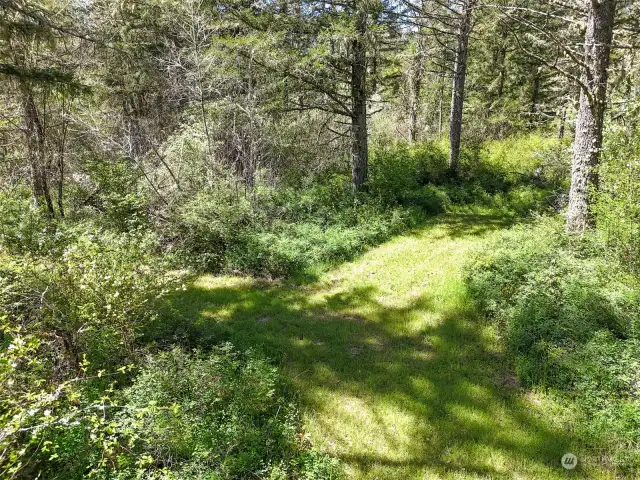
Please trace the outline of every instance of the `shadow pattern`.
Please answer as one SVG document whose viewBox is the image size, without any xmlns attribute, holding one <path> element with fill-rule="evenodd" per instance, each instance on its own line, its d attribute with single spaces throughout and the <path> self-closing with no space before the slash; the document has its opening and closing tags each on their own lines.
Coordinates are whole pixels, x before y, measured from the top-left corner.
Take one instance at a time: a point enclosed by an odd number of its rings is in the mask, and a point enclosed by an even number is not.
<svg viewBox="0 0 640 480">
<path fill-rule="evenodd" d="M 241 349 L 259 347 L 279 362 L 309 413 L 313 441 L 341 458 L 354 478 L 567 478 L 558 461 L 574 444 L 569 433 L 548 421 L 518 386 L 503 358 L 462 287 L 453 302 L 445 302 L 428 290 L 398 305 L 382 301 L 375 281 L 349 287 L 326 280 L 302 285 L 279 284 L 240 278 L 199 280 L 171 299 L 172 310 L 156 325 L 151 336 L 159 343 L 182 343 L 203 348 L 228 340 Z M 429 240 L 477 237 L 510 224 L 513 219 L 473 214 L 441 217 L 438 229 L 430 234 Z"/>
</svg>

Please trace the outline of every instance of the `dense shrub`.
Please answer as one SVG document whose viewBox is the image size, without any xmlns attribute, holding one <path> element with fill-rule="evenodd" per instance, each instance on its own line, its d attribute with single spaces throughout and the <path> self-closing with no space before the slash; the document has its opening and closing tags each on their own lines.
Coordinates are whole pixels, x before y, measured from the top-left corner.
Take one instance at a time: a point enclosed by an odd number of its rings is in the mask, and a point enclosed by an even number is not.
<svg viewBox="0 0 640 480">
<path fill-rule="evenodd" d="M 529 225 L 514 228 L 478 254 L 469 268 L 467 278 L 470 292 L 482 310 L 498 324 L 507 351 L 519 377 L 527 385 L 549 388 L 576 402 L 589 420 L 582 423 L 581 430 L 592 446 L 608 446 L 620 468 L 640 467 L 638 450 L 640 411 L 639 391 L 640 381 L 640 286 L 634 278 L 624 273 L 620 265 L 608 259 L 601 239 L 594 235 L 581 238 L 567 236 L 563 231 L 561 218 L 540 219 L 533 228 Z"/>
<path fill-rule="evenodd" d="M 0 473 L 5 477 L 60 479 L 101 478 L 106 479 L 155 478 L 174 479 L 293 478 L 314 480 L 342 478 L 342 472 L 336 461 L 312 449 L 300 429 L 300 421 L 295 404 L 276 370 L 262 357 L 252 352 L 240 354 L 226 344 L 206 355 L 198 352 L 188 355 L 178 349 L 148 357 L 131 386 L 122 390 L 117 388 L 114 379 L 121 378 L 124 382 L 132 367 L 123 368 L 94 376 L 78 376 L 51 386 L 39 383 L 25 384 L 1 400 Z M 13 387 L 17 379 L 25 380 L 23 364 L 40 365 L 35 339 L 24 343 L 24 335 L 10 338 L 10 353 L 3 357 L 11 363 L 0 362 L 0 378 Z"/>
<path fill-rule="evenodd" d="M 200 193 L 197 197 L 183 205 L 165 232 L 166 238 L 174 244 L 179 255 L 189 264 L 208 271 L 241 272 L 274 277 L 284 277 L 318 264 L 331 264 L 349 259 L 369 246 L 379 243 L 411 224 L 412 212 L 395 207 L 387 208 L 369 198 L 354 196 L 345 180 L 330 176 L 326 181 L 301 190 L 287 188 L 259 191 L 251 198 L 223 188 Z"/>
<path fill-rule="evenodd" d="M 599 167 L 600 189 L 595 195 L 597 225 L 598 229 L 605 236 L 608 246 L 629 268 L 637 273 L 640 269 L 640 203 L 638 199 L 638 193 L 640 189 L 640 143 L 637 139 L 640 131 L 629 131 L 619 128 L 611 127 L 606 139 L 601 168 Z"/>
<path fill-rule="evenodd" d="M 22 254 L 29 253 L 38 255 L 57 250 L 67 239 L 62 237 L 55 221 L 48 221 L 44 211 L 33 206 L 31 194 L 27 189 L 18 189 L 9 193 L 0 193 L 0 210 L 2 214 L 0 218 L 0 247 L 5 253 L 16 254 Z"/>
<path fill-rule="evenodd" d="M 126 231 L 146 225 L 148 221 L 148 206 L 151 201 L 145 190 L 149 186 L 141 182 L 139 168 L 129 160 L 118 158 L 108 158 L 90 157 L 84 165 L 84 171 L 78 176 L 82 179 L 67 193 L 70 198 L 71 212 L 75 217 L 85 217 L 89 216 L 104 227 L 121 231 Z"/>
<path fill-rule="evenodd" d="M 570 163 L 570 157 L 568 153 L 568 144 L 564 141 L 535 134 L 516 136 L 497 141 L 489 141 L 481 144 L 482 165 L 487 169 L 501 172 L 505 180 L 511 183 L 520 183 L 528 181 L 537 181 L 553 183 L 562 182 L 565 186 L 569 175 Z M 464 164 L 464 171 L 473 171 L 474 165 Z M 470 160 L 467 156 L 462 160 Z"/>
<path fill-rule="evenodd" d="M 181 274 L 169 272 L 164 261 L 156 254 L 154 237 L 146 233 L 114 233 L 89 224 L 68 224 L 60 221 L 49 245 L 50 249 L 34 248 L 16 249 L 10 241 L 1 246 L 0 261 L 0 382 L 0 438 L 0 476 L 20 473 L 26 478 L 35 478 L 51 459 L 69 458 L 79 473 L 84 469 L 76 460 L 83 457 L 89 448 L 84 430 L 79 428 L 78 419 L 100 423 L 101 413 L 96 403 L 110 391 L 108 378 L 124 376 L 138 356 L 138 336 L 140 329 L 155 317 L 154 305 L 167 291 L 180 287 Z"/>
<path fill-rule="evenodd" d="M 211 271 L 219 271 L 225 267 L 229 253 L 234 247 L 247 241 L 246 237 L 249 232 L 254 229 L 259 220 L 251 207 L 250 201 L 243 195 L 239 195 L 230 188 L 219 187 L 214 189 L 201 191 L 191 200 L 181 206 L 172 219 L 165 234 L 179 249 L 179 253 L 190 263 L 198 267 Z"/>
<path fill-rule="evenodd" d="M 422 187 L 428 184 L 441 183 L 447 179 L 447 154 L 440 144 L 433 142 L 428 142 L 410 145 L 405 142 L 395 142 L 382 145 L 376 145 L 372 150 L 369 167 L 370 171 L 369 191 L 371 195 L 386 204 L 401 203 L 407 203 L 408 198 L 417 198 Z"/>
<path fill-rule="evenodd" d="M 323 455 L 309 452 L 300 434 L 298 413 L 295 406 L 285 393 L 285 387 L 276 370 L 261 357 L 252 352 L 240 354 L 227 345 L 206 355 L 197 352 L 193 355 L 188 355 L 177 349 L 149 358 L 143 370 L 123 395 L 127 409 L 116 418 L 121 426 L 133 425 L 130 435 L 134 439 L 133 458 L 126 459 L 133 467 L 142 458 L 149 458 L 149 469 L 169 469 L 173 477 L 183 479 L 194 478 L 302 478 L 317 479 L 340 478 L 340 472 L 336 463 Z"/>
<path fill-rule="evenodd" d="M 310 178 L 303 188 L 282 186 L 276 188 L 260 186 L 252 193 L 240 192 L 231 184 L 220 181 L 217 186 L 202 190 L 176 208 L 168 223 L 162 226 L 165 242 L 173 246 L 183 262 L 202 270 L 217 272 L 239 272 L 272 277 L 285 277 L 312 267 L 348 260 L 370 246 L 382 242 L 422 217 L 444 212 L 453 204 L 481 204 L 522 215 L 549 207 L 549 188 L 543 174 L 536 180 L 535 174 L 543 160 L 535 155 L 558 143 L 534 136 L 510 140 L 510 148 L 516 157 L 505 160 L 507 152 L 498 144 L 465 152 L 461 179 L 453 180 L 448 173 L 445 144 L 427 142 L 409 145 L 405 141 L 373 145 L 370 163 L 370 178 L 365 192 L 354 195 L 346 175 L 323 172 L 323 179 Z"/>
<path fill-rule="evenodd" d="M 12 326 L 24 333 L 37 334 L 39 338 L 46 337 L 52 349 L 52 361 L 60 368 L 78 371 L 84 357 L 93 364 L 108 366 L 114 361 L 116 365 L 133 352 L 137 332 L 153 315 L 152 304 L 171 289 L 179 288 L 179 274 L 170 273 L 165 263 L 154 252 L 155 240 L 150 234 L 116 234 L 86 225 L 63 228 L 65 237 L 74 240 L 63 249 L 50 255 L 36 256 L 29 254 L 7 257 L 0 266 L 0 303 Z"/>
</svg>

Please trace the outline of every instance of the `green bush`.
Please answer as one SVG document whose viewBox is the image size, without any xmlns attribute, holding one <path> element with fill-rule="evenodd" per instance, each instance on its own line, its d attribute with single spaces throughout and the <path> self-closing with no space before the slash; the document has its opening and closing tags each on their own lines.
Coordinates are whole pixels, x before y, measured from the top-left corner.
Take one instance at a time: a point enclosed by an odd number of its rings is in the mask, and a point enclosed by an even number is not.
<svg viewBox="0 0 640 480">
<path fill-rule="evenodd" d="M 157 255 L 155 237 L 144 233 L 114 233 L 89 224 L 71 225 L 61 222 L 55 228 L 68 243 L 58 242 L 51 251 L 26 252 L 20 255 L 2 255 L 0 263 L 0 361 L 0 436 L 0 476 L 67 478 L 83 478 L 92 446 L 87 436 L 104 434 L 102 407 L 113 390 L 109 385 L 114 379 L 122 378 L 139 356 L 141 329 L 155 318 L 155 304 L 169 291 L 180 287 L 182 274 L 168 271 L 166 263 Z M 69 463 L 64 475 L 56 476 L 56 468 L 48 469 L 52 460 Z"/>
<path fill-rule="evenodd" d="M 208 355 L 199 352 L 189 355 L 178 349 L 148 357 L 138 375 L 128 381 L 126 374 L 132 372 L 133 365 L 93 376 L 84 375 L 53 383 L 39 381 L 37 367 L 41 365 L 36 338 L 17 334 L 8 341 L 10 348 L 0 363 L 0 379 L 12 388 L 11 395 L 2 394 L 0 416 L 2 455 L 0 459 L 0 473 L 4 477 L 37 478 L 66 480 L 86 478 L 111 479 L 201 479 L 271 478 L 276 479 L 341 479 L 343 474 L 338 463 L 326 455 L 311 448 L 300 427 L 299 415 L 291 394 L 275 368 L 255 352 L 237 353 L 228 345 L 213 349 Z M 117 379 L 132 385 L 122 390 L 115 388 Z M 32 372 L 30 377 L 24 376 L 28 365 Z"/>
<path fill-rule="evenodd" d="M 513 184 L 535 179 L 554 183 L 560 178 L 565 181 L 568 179 L 570 162 L 566 144 L 555 138 L 544 137 L 537 134 L 510 137 L 503 140 L 493 140 L 482 144 L 481 150 L 482 164 L 495 171 L 500 171 L 505 180 Z M 467 169 L 473 169 L 473 165 L 466 165 Z"/>
<path fill-rule="evenodd" d="M 65 248 L 46 256 L 20 255 L 6 258 L 0 265 L 0 304 L 8 316 L 9 323 L 24 333 L 34 333 L 40 338 L 47 337 L 57 369 L 78 371 L 84 357 L 93 365 L 117 365 L 134 352 L 136 337 L 141 326 L 150 321 L 153 314 L 152 304 L 170 290 L 180 286 L 178 273 L 170 273 L 165 262 L 154 253 L 155 241 L 153 235 L 138 233 L 120 234 L 98 229 L 88 224 L 66 229 L 66 238 L 74 238 Z"/>
<path fill-rule="evenodd" d="M 413 206 L 428 214 L 437 214 L 445 212 L 452 202 L 444 188 L 431 185 L 426 185 L 409 191 L 404 194 L 401 199 L 401 203 L 406 206 Z"/>
<path fill-rule="evenodd" d="M 94 222 L 99 222 L 103 227 L 120 231 L 127 231 L 148 225 L 148 218 L 149 194 L 144 191 L 145 184 L 141 183 L 139 170 L 135 164 L 124 159 L 100 158 L 88 158 L 84 165 L 85 169 L 86 181 L 76 185 L 70 192 L 71 213 L 78 217 L 89 215 Z"/>
<path fill-rule="evenodd" d="M 141 465 L 139 459 L 148 458 L 147 476 L 156 471 L 168 469 L 170 478 L 214 478 L 219 479 L 246 478 L 340 478 L 340 471 L 336 462 L 317 452 L 310 452 L 301 439 L 298 413 L 277 371 L 263 358 L 250 351 L 240 355 L 227 345 L 206 354 L 198 353 L 188 355 L 177 349 L 151 357 L 132 385 L 122 393 L 127 407 L 115 420 L 121 427 L 132 426 L 127 435 L 133 439 L 132 455 L 123 450 L 122 454 L 131 458 L 117 460 L 121 464 Z"/>
<path fill-rule="evenodd" d="M 583 239 L 564 234 L 562 218 L 539 219 L 535 225 L 515 227 L 479 253 L 469 267 L 467 277 L 469 291 L 481 310 L 498 324 L 507 353 L 519 377 L 526 386 L 541 386 L 553 390 L 578 405 L 587 419 L 580 428 L 590 446 L 610 448 L 620 468 L 632 469 L 640 466 L 638 444 L 640 365 L 640 285 L 606 254 L 606 247 L 597 235 L 587 235 Z"/>
<path fill-rule="evenodd" d="M 441 146 L 433 142 L 428 142 L 412 145 L 402 142 L 387 144 L 374 146 L 370 159 L 370 169 L 369 191 L 372 196 L 385 204 L 408 203 L 412 200 L 419 200 L 422 187 L 428 184 L 442 183 L 447 177 L 447 155 Z M 426 191 L 427 197 L 432 192 Z"/>
<path fill-rule="evenodd" d="M 247 242 L 247 234 L 253 230 L 258 220 L 247 198 L 234 192 L 231 187 L 221 186 L 217 188 L 201 191 L 191 200 L 181 206 L 171 220 L 165 232 L 167 239 L 178 248 L 178 252 L 182 257 L 184 261 L 201 269 L 211 271 L 219 271 L 224 269 L 230 251 L 236 250 Z"/>
<path fill-rule="evenodd" d="M 640 129 L 631 132 L 621 128 L 610 127 L 606 140 L 603 153 L 602 163 L 599 169 L 600 189 L 595 195 L 595 211 L 598 229 L 605 237 L 608 246 L 625 264 L 630 269 L 636 273 L 640 271 L 640 203 L 638 199 L 638 192 L 640 188 L 640 142 L 637 138 L 640 134 Z"/>
<path fill-rule="evenodd" d="M 2 214 L 0 218 L 0 251 L 10 254 L 29 254 L 40 255 L 54 251 L 58 251 L 68 239 L 60 229 L 55 221 L 48 220 L 44 211 L 33 206 L 32 198 L 30 192 L 24 188 L 10 193 L 0 192 L 0 210 Z"/>
<path fill-rule="evenodd" d="M 369 246 L 377 244 L 402 230 L 411 222 L 412 213 L 405 209 L 384 207 L 367 196 L 354 196 L 344 178 L 330 175 L 327 180 L 302 190 L 285 188 L 257 191 L 252 200 L 224 188 L 203 192 L 182 207 L 172 221 L 166 237 L 177 249 L 179 257 L 198 268 L 209 271 L 246 273 L 270 277 L 285 277 L 317 265 L 326 265 L 350 259 Z M 437 198 L 432 203 L 434 211 L 438 209 Z"/>
</svg>

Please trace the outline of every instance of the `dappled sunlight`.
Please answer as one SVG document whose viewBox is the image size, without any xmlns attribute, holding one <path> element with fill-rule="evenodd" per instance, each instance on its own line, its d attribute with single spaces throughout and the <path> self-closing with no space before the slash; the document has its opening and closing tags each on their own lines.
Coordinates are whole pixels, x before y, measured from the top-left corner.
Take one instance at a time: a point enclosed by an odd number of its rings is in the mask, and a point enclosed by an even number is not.
<svg viewBox="0 0 640 480">
<path fill-rule="evenodd" d="M 499 220 L 488 219 L 482 228 L 482 217 L 450 214 L 437 226 L 428 226 L 410 236 L 399 237 L 330 272 L 311 285 L 290 285 L 232 277 L 202 277 L 172 299 L 173 327 L 193 343 L 206 346 L 228 340 L 241 348 L 260 348 L 279 362 L 298 392 L 305 408 L 305 426 L 314 443 L 341 458 L 354 478 L 470 478 L 499 475 L 544 478 L 565 476 L 558 461 L 572 443 L 568 436 L 542 416 L 541 410 L 515 387 L 505 387 L 503 380 L 510 375 L 501 359 L 493 330 L 478 319 L 465 291 L 460 272 L 467 254 Z"/>
</svg>

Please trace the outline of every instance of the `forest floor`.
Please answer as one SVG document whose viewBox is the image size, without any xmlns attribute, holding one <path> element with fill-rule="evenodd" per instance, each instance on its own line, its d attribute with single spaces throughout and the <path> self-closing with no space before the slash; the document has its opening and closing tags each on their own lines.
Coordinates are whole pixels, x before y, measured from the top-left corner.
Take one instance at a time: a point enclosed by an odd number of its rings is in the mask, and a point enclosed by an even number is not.
<svg viewBox="0 0 640 480">
<path fill-rule="evenodd" d="M 523 390 L 505 363 L 494 328 L 481 318 L 469 300 L 462 277 L 462 267 L 472 251 L 513 220 L 490 211 L 459 211 L 435 218 L 421 228 L 398 237 L 304 284 L 259 281 L 251 278 L 202 276 L 175 300 L 174 306 L 196 331 L 202 345 L 227 339 L 242 349 L 257 346 L 281 361 L 281 367 L 294 386 L 303 405 L 305 430 L 313 444 L 343 460 L 350 478 L 389 479 L 446 478 L 563 478 L 586 475 L 580 468 L 570 472 L 561 468 L 560 459 L 574 444 L 562 426 L 562 421 L 544 396 Z"/>
</svg>

